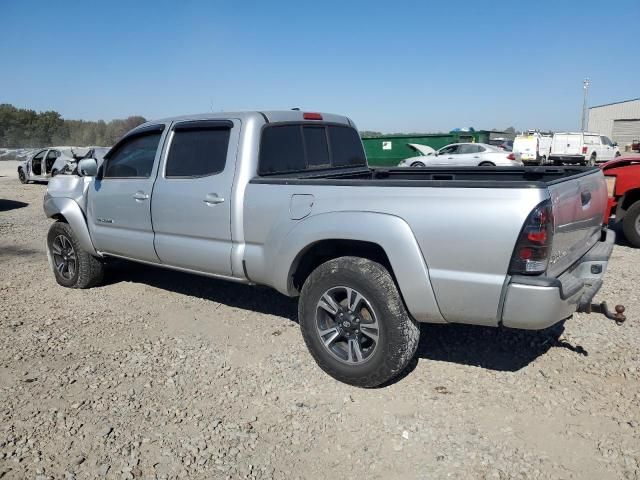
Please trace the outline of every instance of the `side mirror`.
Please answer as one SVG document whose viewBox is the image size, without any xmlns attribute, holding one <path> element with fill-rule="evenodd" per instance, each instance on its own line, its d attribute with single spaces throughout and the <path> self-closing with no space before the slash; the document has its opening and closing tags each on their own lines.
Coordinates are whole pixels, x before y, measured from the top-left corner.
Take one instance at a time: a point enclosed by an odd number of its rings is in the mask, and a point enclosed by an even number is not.
<svg viewBox="0 0 640 480">
<path fill-rule="evenodd" d="M 86 158 L 88 159 L 83 159 L 79 161 L 77 171 L 80 176 L 84 176 L 91 177 L 96 176 L 98 168 L 96 160 L 92 158 Z"/>
</svg>

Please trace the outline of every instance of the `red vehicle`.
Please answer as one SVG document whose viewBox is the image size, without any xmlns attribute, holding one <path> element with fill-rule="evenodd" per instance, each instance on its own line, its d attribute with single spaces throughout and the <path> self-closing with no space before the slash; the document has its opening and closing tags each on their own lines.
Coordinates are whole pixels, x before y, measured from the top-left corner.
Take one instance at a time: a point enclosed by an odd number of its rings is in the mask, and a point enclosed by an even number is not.
<svg viewBox="0 0 640 480">
<path fill-rule="evenodd" d="M 636 247 L 640 247 L 640 155 L 626 155 L 601 165 L 604 174 L 606 178 L 609 198 L 606 219 L 615 214 L 615 223 L 622 222 L 623 231 L 628 242 Z"/>
</svg>

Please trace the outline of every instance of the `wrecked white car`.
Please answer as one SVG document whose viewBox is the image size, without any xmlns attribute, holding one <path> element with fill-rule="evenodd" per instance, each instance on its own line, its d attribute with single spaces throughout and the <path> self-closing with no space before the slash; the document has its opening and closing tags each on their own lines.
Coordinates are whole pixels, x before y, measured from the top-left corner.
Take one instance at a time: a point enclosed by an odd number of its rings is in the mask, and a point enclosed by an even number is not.
<svg viewBox="0 0 640 480">
<path fill-rule="evenodd" d="M 69 173 L 74 170 L 78 160 L 84 157 L 87 154 L 88 148 L 70 147 L 53 147 L 46 149 L 36 150 L 34 154 L 18 165 L 18 177 L 22 184 L 32 181 L 46 181 L 58 174 L 63 173 Z"/>
</svg>

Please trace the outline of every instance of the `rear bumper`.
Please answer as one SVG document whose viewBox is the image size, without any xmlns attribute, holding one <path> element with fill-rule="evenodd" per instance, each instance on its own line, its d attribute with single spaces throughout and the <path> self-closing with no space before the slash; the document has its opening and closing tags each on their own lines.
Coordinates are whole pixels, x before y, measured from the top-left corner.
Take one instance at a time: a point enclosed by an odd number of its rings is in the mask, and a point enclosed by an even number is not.
<svg viewBox="0 0 640 480">
<path fill-rule="evenodd" d="M 607 229 L 604 238 L 599 242 L 566 272 L 557 278 L 543 277 L 512 276 L 507 287 L 502 314 L 502 324 L 507 327 L 532 330 L 543 329 L 569 317 L 576 311 L 589 305 L 601 286 L 603 277 L 615 242 L 615 232 Z"/>
<path fill-rule="evenodd" d="M 550 155 L 548 160 L 556 161 L 560 161 L 566 163 L 581 163 L 585 162 L 585 156 L 583 155 Z"/>
</svg>

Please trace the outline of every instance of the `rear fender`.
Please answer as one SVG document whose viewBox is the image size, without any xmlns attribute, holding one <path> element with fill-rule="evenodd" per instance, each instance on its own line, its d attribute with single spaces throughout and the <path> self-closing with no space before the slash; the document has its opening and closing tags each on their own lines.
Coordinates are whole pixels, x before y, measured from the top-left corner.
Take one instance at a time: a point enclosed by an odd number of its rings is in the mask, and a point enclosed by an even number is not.
<svg viewBox="0 0 640 480">
<path fill-rule="evenodd" d="M 67 198 L 59 198 L 49 197 L 45 199 L 43 206 L 45 213 L 49 218 L 54 218 L 63 217 L 71 227 L 79 242 L 82 248 L 93 255 L 99 256 L 92 243 L 85 217 L 79 205 L 73 199 Z"/>
<path fill-rule="evenodd" d="M 386 253 L 406 305 L 413 318 L 420 322 L 445 323 L 437 304 L 429 276 L 427 265 L 415 237 L 408 224 L 402 219 L 392 215 L 370 212 L 352 212 L 347 211 L 326 213 L 312 216 L 298 223 L 277 246 L 273 252 L 265 252 L 270 264 L 267 271 L 273 272 L 274 288 L 288 295 L 295 295 L 289 280 L 296 266 L 301 253 L 314 243 L 325 240 L 350 240 L 363 241 L 378 244 Z"/>
</svg>

